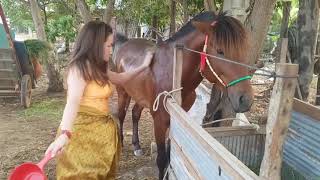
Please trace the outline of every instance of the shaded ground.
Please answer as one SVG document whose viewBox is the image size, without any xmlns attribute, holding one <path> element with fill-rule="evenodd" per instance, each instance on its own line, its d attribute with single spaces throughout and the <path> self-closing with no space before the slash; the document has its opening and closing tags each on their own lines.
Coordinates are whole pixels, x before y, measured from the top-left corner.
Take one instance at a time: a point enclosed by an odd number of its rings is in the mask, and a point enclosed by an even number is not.
<svg viewBox="0 0 320 180">
<path fill-rule="evenodd" d="M 32 105 L 29 109 L 23 109 L 19 103 L 18 98 L 0 100 L 0 145 L 1 149 L 0 156 L 0 179 L 6 179 L 11 169 L 24 162 L 36 162 L 40 161 L 46 149 L 55 137 L 56 129 L 60 122 L 65 102 L 64 93 L 52 94 L 47 94 L 44 90 L 45 81 L 37 88 L 33 94 Z M 150 158 L 150 146 L 152 135 L 152 122 L 150 116 L 146 110 L 143 111 L 141 120 L 139 125 L 141 146 L 144 152 L 143 157 L 134 157 L 131 145 L 132 128 L 131 117 L 131 108 L 129 108 L 124 127 L 125 137 L 123 151 L 121 159 L 118 179 L 128 180 L 133 179 L 156 179 L 157 172 L 155 170 L 155 161 Z M 55 179 L 55 163 L 53 159 L 46 167 L 46 171 L 50 179 Z M 111 108 L 114 112 L 117 102 L 116 92 L 111 101 Z"/>
</svg>

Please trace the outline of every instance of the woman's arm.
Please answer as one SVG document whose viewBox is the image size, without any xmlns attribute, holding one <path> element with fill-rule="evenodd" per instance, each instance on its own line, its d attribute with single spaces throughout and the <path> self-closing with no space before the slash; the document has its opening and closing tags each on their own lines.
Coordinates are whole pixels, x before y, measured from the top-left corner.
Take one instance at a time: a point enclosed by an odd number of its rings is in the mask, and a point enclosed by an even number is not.
<svg viewBox="0 0 320 180">
<path fill-rule="evenodd" d="M 67 102 L 64 111 L 60 127 L 63 130 L 71 130 L 72 126 L 77 114 L 79 107 L 80 101 L 83 95 L 84 89 L 86 85 L 85 81 L 81 76 L 78 70 L 74 68 L 69 71 L 67 79 L 67 84 L 68 88 L 67 93 Z"/>
<path fill-rule="evenodd" d="M 81 98 L 82 98 L 84 90 L 86 83 L 81 76 L 78 70 L 74 68 L 69 71 L 67 79 L 68 90 L 67 101 L 64 111 L 61 123 L 60 124 L 60 129 L 65 131 L 67 133 L 63 133 L 56 138 L 50 145 L 47 149 L 46 153 L 47 155 L 50 151 L 52 157 L 53 157 L 59 152 L 61 152 L 62 148 L 68 143 L 70 136 L 70 132 L 72 128 L 73 123 L 76 117 L 79 107 Z"/>
<path fill-rule="evenodd" d="M 120 73 L 113 72 L 109 70 L 108 71 L 108 76 L 111 82 L 114 84 L 122 86 L 123 85 L 136 76 L 140 73 L 144 71 L 151 63 L 153 58 L 153 52 L 149 51 L 146 54 L 145 58 L 142 65 L 131 71 Z"/>
</svg>

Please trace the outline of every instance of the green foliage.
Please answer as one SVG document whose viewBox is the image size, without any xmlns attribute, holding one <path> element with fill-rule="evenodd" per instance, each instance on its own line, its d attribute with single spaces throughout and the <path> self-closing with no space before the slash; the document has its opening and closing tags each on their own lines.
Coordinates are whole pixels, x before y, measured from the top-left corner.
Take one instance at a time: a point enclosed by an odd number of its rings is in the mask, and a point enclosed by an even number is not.
<svg viewBox="0 0 320 180">
<path fill-rule="evenodd" d="M 32 58 L 34 58 L 41 61 L 41 62 L 45 61 L 48 57 L 49 52 L 51 49 L 51 47 L 47 42 L 35 39 L 30 39 L 32 40 L 28 40 L 24 41 L 24 42 L 26 46 L 27 52 L 28 50 L 28 55 Z"/>
<path fill-rule="evenodd" d="M 75 37 L 77 32 L 74 23 L 75 25 L 75 19 L 70 15 L 66 15 L 68 16 L 60 16 L 54 19 L 50 19 L 47 24 L 46 29 L 47 37 L 50 42 L 55 42 L 57 38 L 58 37 L 62 37 L 67 41 L 73 41 Z"/>
<path fill-rule="evenodd" d="M 23 32 L 27 32 L 28 28 L 29 27 L 31 27 L 33 30 L 34 28 L 31 13 L 29 10 L 29 7 L 27 6 L 27 2 L 24 3 L 20 1 L 16 0 L 17 1 L 7 0 L 2 0 L 1 3 L 2 6 L 5 14 L 8 19 L 9 17 L 9 20 L 11 27 L 17 31 Z"/>
<path fill-rule="evenodd" d="M 281 26 L 283 15 L 283 1 L 278 1 L 276 4 L 275 9 L 274 9 L 272 18 L 271 23 L 269 27 L 268 34 L 265 43 L 263 52 L 270 52 L 273 47 L 278 40 L 279 39 Z M 292 0 L 291 4 L 291 8 L 289 20 L 289 26 L 290 26 L 294 23 L 297 17 L 298 9 L 298 0 Z"/>
</svg>

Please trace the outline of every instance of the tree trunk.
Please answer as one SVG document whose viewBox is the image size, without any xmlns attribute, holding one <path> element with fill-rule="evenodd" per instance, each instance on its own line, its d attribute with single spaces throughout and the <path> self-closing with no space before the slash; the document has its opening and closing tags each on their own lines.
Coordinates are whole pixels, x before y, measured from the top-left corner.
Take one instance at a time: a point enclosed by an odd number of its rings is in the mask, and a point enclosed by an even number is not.
<svg viewBox="0 0 320 180">
<path fill-rule="evenodd" d="M 59 92 L 63 91 L 63 82 L 59 71 L 56 69 L 54 64 L 56 63 L 55 57 L 53 52 L 49 52 L 49 57 L 46 63 L 47 71 L 47 76 L 49 80 L 49 85 L 47 90 L 50 92 Z M 34 24 L 35 24 L 36 31 L 38 39 L 43 40 L 41 41 L 46 41 L 46 35 L 44 29 L 44 25 L 40 15 L 40 11 L 37 3 L 36 0 L 30 0 L 31 10 Z"/>
<path fill-rule="evenodd" d="M 283 15 L 281 27 L 280 33 L 280 37 L 278 41 L 277 42 L 277 46 L 275 51 L 276 61 L 278 64 L 280 61 L 280 51 L 283 37 L 284 38 L 288 38 L 288 27 L 290 15 L 291 6 L 291 2 L 290 1 L 287 1 L 283 2 Z"/>
<path fill-rule="evenodd" d="M 105 11 L 103 17 L 103 21 L 106 23 L 110 23 L 111 17 L 112 19 L 114 9 L 115 1 L 116 0 L 109 0 Z"/>
<path fill-rule="evenodd" d="M 284 1 L 283 4 L 283 15 L 281 27 L 280 34 L 280 38 L 288 38 L 288 27 L 290 15 L 291 7 L 291 1 Z"/>
<path fill-rule="evenodd" d="M 158 18 L 155 14 L 152 19 L 152 26 L 156 31 L 158 28 Z M 152 37 L 153 39 L 157 39 L 157 33 L 154 31 L 152 31 Z"/>
<path fill-rule="evenodd" d="M 56 66 L 54 65 L 56 61 L 57 61 L 55 56 L 53 52 L 49 52 L 49 56 L 48 61 L 46 65 L 47 70 L 47 74 L 49 81 L 49 85 L 47 91 L 50 92 L 61 92 L 64 90 L 63 86 L 63 82 L 62 77 L 60 72 Z"/>
<path fill-rule="evenodd" d="M 70 49 L 69 45 L 70 47 L 70 42 L 69 38 L 66 38 L 65 40 L 65 44 L 66 48 L 65 52 L 70 52 Z"/>
<path fill-rule="evenodd" d="M 124 32 L 126 37 L 128 37 L 128 33 L 129 23 L 126 19 L 125 21 L 124 26 Z"/>
<path fill-rule="evenodd" d="M 175 17 L 176 19 L 176 2 L 175 0 L 171 0 L 170 13 L 170 36 L 171 36 L 175 33 L 176 27 L 176 22 Z"/>
<path fill-rule="evenodd" d="M 314 63 L 314 56 L 316 44 L 318 26 L 319 12 L 318 0 L 299 0 L 299 8 L 297 24 L 298 34 L 298 55 L 297 62 L 295 62 L 299 64 L 299 84 L 301 92 L 302 97 L 305 102 L 308 98 L 309 92 L 309 86 L 311 82 L 313 77 Z"/>
<path fill-rule="evenodd" d="M 141 38 L 141 28 L 138 22 L 136 26 L 137 32 L 137 37 L 140 38 Z"/>
<path fill-rule="evenodd" d="M 215 2 L 215 0 L 204 0 L 204 4 L 206 12 L 207 11 L 211 11 L 216 12 L 217 8 Z"/>
<path fill-rule="evenodd" d="M 318 74 L 317 81 L 317 88 L 315 101 L 315 105 L 319 106 L 320 104 L 320 78 Z"/>
<path fill-rule="evenodd" d="M 314 53 L 318 56 L 315 59 L 316 62 L 314 66 L 314 74 L 318 75 L 317 80 L 317 88 L 315 100 L 315 105 L 320 105 L 320 55 L 319 57 L 320 53 L 320 48 L 319 31 L 319 26 L 318 28 L 317 42 L 316 53 Z"/>
<path fill-rule="evenodd" d="M 268 29 L 272 16 L 273 11 L 275 6 L 276 0 L 254 0 L 252 1 L 253 5 L 251 11 L 248 16 L 245 22 L 245 25 L 251 34 L 251 49 L 249 54 L 248 57 L 250 61 L 250 64 L 254 64 L 257 62 L 260 55 L 260 52 L 263 46 L 264 42 Z"/>
<path fill-rule="evenodd" d="M 76 0 L 77 6 L 78 9 L 80 14 L 83 19 L 84 23 L 86 23 L 92 20 L 92 19 L 89 8 L 86 3 L 85 0 Z"/>
<path fill-rule="evenodd" d="M 188 4 L 188 0 L 182 0 L 183 12 L 183 21 L 185 25 L 189 20 L 189 13 Z"/>
<path fill-rule="evenodd" d="M 46 37 L 44 25 L 43 21 L 40 14 L 40 9 L 36 0 L 29 0 L 31 6 L 31 10 L 32 16 L 36 31 L 37 37 L 37 38 L 41 40 L 46 41 Z"/>
<path fill-rule="evenodd" d="M 215 85 L 212 86 L 210 101 L 207 105 L 207 109 L 205 117 L 204 115 L 203 123 L 213 122 L 213 121 L 221 119 L 228 118 L 236 117 L 236 113 L 234 112 L 228 97 L 226 93 L 222 94 L 221 90 Z M 232 121 L 228 122 L 219 122 L 212 124 L 208 126 L 203 126 L 206 127 L 213 127 L 226 126 L 230 126 L 232 123 Z"/>
</svg>

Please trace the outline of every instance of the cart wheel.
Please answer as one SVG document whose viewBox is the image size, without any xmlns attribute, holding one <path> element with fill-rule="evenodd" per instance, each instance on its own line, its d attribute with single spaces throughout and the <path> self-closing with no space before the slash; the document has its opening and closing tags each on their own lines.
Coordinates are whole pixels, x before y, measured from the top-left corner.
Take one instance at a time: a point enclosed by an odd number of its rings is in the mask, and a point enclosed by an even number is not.
<svg viewBox="0 0 320 180">
<path fill-rule="evenodd" d="M 23 76 L 21 82 L 21 105 L 22 105 L 26 108 L 28 108 L 30 106 L 31 102 L 31 97 L 32 83 L 30 75 L 26 75 L 28 74 L 24 75 Z"/>
</svg>

